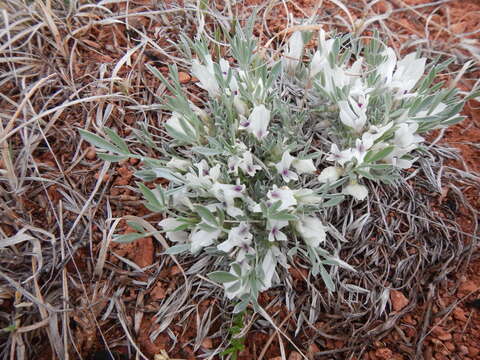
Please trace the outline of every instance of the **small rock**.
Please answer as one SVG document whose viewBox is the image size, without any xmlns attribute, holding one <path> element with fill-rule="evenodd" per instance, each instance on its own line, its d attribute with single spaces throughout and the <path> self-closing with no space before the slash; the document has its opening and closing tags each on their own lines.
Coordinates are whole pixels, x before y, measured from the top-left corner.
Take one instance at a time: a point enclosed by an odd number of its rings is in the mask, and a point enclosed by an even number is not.
<svg viewBox="0 0 480 360">
<path fill-rule="evenodd" d="M 480 349 L 476 347 L 472 346 L 469 346 L 468 349 L 468 355 L 473 358 L 476 359 L 477 357 L 480 353 Z"/>
<path fill-rule="evenodd" d="M 152 300 L 160 300 L 165 298 L 166 296 L 166 292 L 163 284 L 159 282 L 160 283 L 157 283 L 150 293 Z"/>
<path fill-rule="evenodd" d="M 436 339 L 443 341 L 448 341 L 452 339 L 452 334 L 448 333 L 445 329 L 439 326 L 437 326 L 432 329 L 432 333 L 435 335 Z"/>
<path fill-rule="evenodd" d="M 393 310 L 397 312 L 400 311 L 408 305 L 409 303 L 408 299 L 405 297 L 403 293 L 397 290 L 391 290 L 390 295 L 390 299 L 392 304 Z"/>
<path fill-rule="evenodd" d="M 315 354 L 319 352 L 320 350 L 316 344 L 314 343 L 313 343 L 309 345 L 308 350 L 307 356 L 309 359 L 313 359 L 315 358 Z"/>
<path fill-rule="evenodd" d="M 455 345 L 451 342 L 445 342 L 444 344 L 446 348 L 450 351 L 454 351 L 455 349 Z"/>
<path fill-rule="evenodd" d="M 289 356 L 288 359 L 289 360 L 302 360 L 302 355 L 295 351 L 292 351 Z"/>
<path fill-rule="evenodd" d="M 457 320 L 464 322 L 467 321 L 467 318 L 465 313 L 463 309 L 459 307 L 455 307 L 453 311 L 453 317 Z"/>
<path fill-rule="evenodd" d="M 129 162 L 131 165 L 135 165 L 139 163 L 140 160 L 137 158 L 129 158 Z"/>
<path fill-rule="evenodd" d="M 435 360 L 448 360 L 448 357 L 445 355 L 441 353 L 438 352 L 434 354 L 436 355 L 434 356 Z"/>
<path fill-rule="evenodd" d="M 191 80 L 191 76 L 187 73 L 182 71 L 178 73 L 179 80 L 181 84 L 183 84 L 187 83 Z"/>
<path fill-rule="evenodd" d="M 460 22 L 455 24 L 454 24 L 450 26 L 451 31 L 455 34 L 460 34 L 464 32 L 465 32 L 467 25 L 468 25 L 467 22 Z"/>
<path fill-rule="evenodd" d="M 452 339 L 452 335 L 450 333 L 444 332 L 446 333 L 443 333 L 437 336 L 438 339 L 442 341 L 447 341 Z"/>
<path fill-rule="evenodd" d="M 211 349 L 213 346 L 212 340 L 209 338 L 205 338 L 202 342 L 201 346 L 207 349 Z"/>
<path fill-rule="evenodd" d="M 469 351 L 468 347 L 464 345 L 460 345 L 458 348 L 459 352 L 466 355 L 467 353 L 468 355 Z"/>
<path fill-rule="evenodd" d="M 170 274 L 173 276 L 177 275 L 178 274 L 182 273 L 182 271 L 177 265 L 173 265 L 170 270 Z"/>
<path fill-rule="evenodd" d="M 458 291 L 462 293 L 468 293 L 476 291 L 479 287 L 472 281 L 470 280 L 469 280 L 462 282 L 462 283 L 459 288 Z"/>
<path fill-rule="evenodd" d="M 381 348 L 377 350 L 376 350 L 375 354 L 379 359 L 388 360 L 392 358 L 393 354 L 391 350 L 387 348 Z"/>
<path fill-rule="evenodd" d="M 94 160 L 96 157 L 96 149 L 93 147 L 89 147 L 87 151 L 86 152 L 85 157 L 89 160 Z"/>
<path fill-rule="evenodd" d="M 424 351 L 423 355 L 425 360 L 432 360 L 433 358 L 433 350 L 431 346 L 427 346 Z"/>
<path fill-rule="evenodd" d="M 404 316 L 403 319 L 404 322 L 411 325 L 416 325 L 417 323 L 417 321 L 409 314 L 408 314 Z"/>
</svg>

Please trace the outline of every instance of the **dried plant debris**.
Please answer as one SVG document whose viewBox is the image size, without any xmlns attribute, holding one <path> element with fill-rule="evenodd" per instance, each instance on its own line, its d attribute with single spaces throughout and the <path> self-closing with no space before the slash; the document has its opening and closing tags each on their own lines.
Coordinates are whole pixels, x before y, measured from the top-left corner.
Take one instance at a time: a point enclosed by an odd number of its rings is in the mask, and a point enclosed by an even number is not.
<svg viewBox="0 0 480 360">
<path fill-rule="evenodd" d="M 2 4 L 0 35 L 0 352 L 1 358 L 143 358 L 176 359 L 217 358 L 350 358 L 391 359 L 447 356 L 455 352 L 474 359 L 478 354 L 475 329 L 478 325 L 478 209 L 478 103 L 467 98 L 478 79 L 478 5 L 471 1 L 375 1 L 370 3 L 333 1 L 272 2 L 256 1 L 75 2 L 6 0 Z M 321 204 L 286 207 L 287 226 L 273 230 L 262 216 L 250 230 L 257 268 L 274 245 L 282 252 L 295 242 L 299 249 L 286 255 L 289 267 L 277 264 L 271 281 L 247 301 L 229 300 L 219 280 L 226 274 L 207 275 L 228 268 L 240 251 L 222 252 L 233 226 L 235 207 L 250 215 L 245 199 L 225 197 L 225 189 L 205 198 L 202 221 L 208 223 L 220 210 L 209 208 L 210 202 L 225 202 L 222 236 L 194 256 L 181 251 L 158 223 L 165 220 L 154 202 L 146 207 L 143 197 L 155 188 L 168 190 L 175 187 L 170 178 L 145 179 L 142 195 L 135 175 L 159 167 L 184 176 L 202 166 L 201 159 L 234 165 L 234 172 L 225 175 L 235 187 L 237 178 L 254 201 L 264 203 L 278 189 L 311 189 L 323 200 Z M 396 117 L 392 128 L 377 109 L 379 93 L 351 94 L 359 77 L 367 89 L 383 83 L 394 107 L 409 108 L 408 94 L 421 95 L 423 57 L 427 74 L 437 67 L 432 94 L 439 95 L 419 104 L 418 127 L 400 126 Z M 193 130 L 218 135 L 230 115 L 246 112 L 235 134 L 251 152 L 212 154 L 216 141 L 188 145 L 181 133 L 192 131 L 182 111 L 209 119 L 208 129 L 193 126 Z M 395 172 L 373 171 L 383 180 L 367 178 L 358 155 L 373 125 L 383 131 L 383 138 L 372 141 L 396 146 L 409 139 L 413 147 L 404 153 L 377 154 L 372 164 L 389 164 Z M 429 126 L 451 119 L 444 110 L 467 100 L 468 121 L 419 136 Z M 231 41 L 250 18 L 255 20 L 248 40 L 258 39 L 255 53 L 236 53 Z M 90 145 L 79 136 L 79 127 L 109 141 L 109 153 Z M 312 258 L 310 224 L 322 237 L 320 259 Z M 269 183 L 253 197 L 250 183 L 264 173 Z M 242 56 L 257 61 L 246 79 L 240 74 Z M 189 107 L 166 105 L 165 98 L 174 95 L 185 98 Z M 295 224 L 301 216 L 320 217 L 320 222 Z M 167 217 L 176 219 L 182 206 L 170 208 Z M 103 161 L 113 154 L 124 156 L 119 163 Z M 240 83 L 239 97 L 233 96 L 232 79 Z M 408 62 L 415 70 L 400 74 L 400 68 Z M 260 231 L 266 246 L 253 246 Z M 311 273 L 313 259 L 320 265 L 317 277 Z M 352 67 L 361 56 L 360 72 L 352 73 Z M 363 55 L 372 49 L 378 56 L 371 59 Z M 179 157 L 190 163 L 185 172 Z M 327 66 L 336 76 L 325 77 Z M 459 89 L 456 95 L 440 88 Z M 192 228 L 176 229 L 191 235 Z M 270 151 L 271 160 L 259 162 Z M 262 269 L 258 276 L 271 275 Z"/>
</svg>

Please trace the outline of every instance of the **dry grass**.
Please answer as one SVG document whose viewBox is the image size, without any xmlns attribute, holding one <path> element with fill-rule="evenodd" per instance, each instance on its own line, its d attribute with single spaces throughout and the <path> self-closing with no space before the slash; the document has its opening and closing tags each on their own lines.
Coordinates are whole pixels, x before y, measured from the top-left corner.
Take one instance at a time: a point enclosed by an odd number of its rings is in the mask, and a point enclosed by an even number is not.
<svg viewBox="0 0 480 360">
<path fill-rule="evenodd" d="M 225 45 L 214 34 L 216 24 L 228 25 L 235 16 L 241 19 L 248 17 L 251 7 L 243 7 L 244 13 L 235 14 L 241 4 L 232 0 L 203 7 L 193 0 L 178 4 L 104 1 L 99 2 L 1 0 L 0 5 L 0 254 L 0 307 L 0 329 L 0 358 L 28 359 L 51 353 L 47 358 L 80 358 L 98 346 L 113 347 L 126 344 L 132 358 L 145 358 L 137 344 L 144 317 L 156 317 L 148 335 L 153 340 L 164 333 L 175 347 L 181 341 L 171 327 L 175 324 L 188 328 L 192 317 L 196 319 L 191 347 L 197 352 L 206 338 L 222 338 L 221 348 L 228 345 L 228 330 L 231 326 L 230 308 L 223 298 L 221 289 L 203 276 L 212 268 L 214 259 L 205 254 L 198 259 L 179 258 L 179 266 L 185 270 L 185 279 L 176 283 L 170 295 L 153 308 L 144 300 L 160 274 L 175 265 L 176 260 L 166 256 L 156 256 L 153 264 L 145 270 L 122 256 L 115 265 L 107 259 L 111 237 L 121 217 L 137 213 L 141 198 L 135 193 L 111 195 L 111 188 L 128 189 L 128 185 L 115 185 L 116 170 L 111 164 L 89 159 L 89 148 L 80 139 L 76 128 L 86 128 L 100 133 L 104 124 L 114 128 L 140 151 L 153 154 L 162 147 L 165 136 L 159 125 L 163 115 L 156 105 L 165 89 L 145 70 L 144 63 L 149 62 L 159 67 L 175 62 L 181 69 L 187 66 L 174 45 L 181 33 L 193 36 L 202 32 L 216 42 Z M 462 161 L 454 150 L 436 144 L 432 149 L 434 157 L 420 163 L 414 181 L 405 181 L 397 189 L 373 188 L 375 197 L 360 208 L 351 206 L 347 214 L 331 208 L 328 221 L 340 230 L 332 240 L 332 249 L 343 243 L 342 257 L 360 271 L 354 276 L 342 272 L 334 273 L 337 282 L 352 285 L 342 287 L 333 295 L 327 295 L 319 279 L 305 278 L 308 296 L 301 296 L 286 273 L 285 286 L 271 291 L 263 313 L 250 315 L 244 331 L 273 332 L 286 359 L 286 347 L 298 347 L 291 339 L 311 328 L 320 337 L 348 340 L 336 353 L 361 353 L 373 338 L 380 338 L 394 328 L 396 321 L 420 301 L 430 304 L 437 286 L 449 273 L 461 270 L 471 257 L 478 241 L 476 224 L 472 233 L 464 233 L 455 222 L 456 209 L 464 208 L 475 222 L 477 214 L 462 195 L 462 188 L 478 186 L 479 178 L 444 165 L 445 158 Z M 376 13 L 371 3 L 326 1 L 334 13 L 319 16 L 288 1 L 269 1 L 260 6 L 259 26 L 263 30 L 264 42 L 277 36 L 270 28 L 278 10 L 285 7 L 290 15 L 292 7 L 312 23 L 360 33 L 368 26 L 375 26 L 400 49 L 414 45 L 432 56 L 449 54 L 445 51 L 452 47 L 460 69 L 470 56 L 478 61 L 478 45 L 461 34 L 453 34 L 448 41 L 427 37 L 417 37 L 391 30 L 395 13 L 410 12 L 426 19 L 426 33 L 439 30 L 450 35 L 452 30 L 423 14 L 421 6 L 409 6 L 400 0 L 382 16 Z M 387 314 L 388 289 L 403 289 L 414 300 L 400 314 Z M 450 190 L 452 209 L 442 208 L 448 217 L 441 218 L 431 211 L 436 195 L 446 189 Z M 148 127 L 158 135 L 156 147 L 146 148 L 136 137 L 142 127 Z M 289 312 L 290 322 L 279 320 L 275 305 L 283 305 Z M 213 358 L 220 350 L 204 349 L 202 357 Z M 464 69 L 459 84 L 467 83 L 472 70 Z M 212 298 L 217 305 L 204 310 L 199 304 Z M 288 28 L 299 24 L 288 15 L 282 26 Z M 325 333 L 314 326 L 320 317 L 325 320 Z M 450 1 L 444 0 L 425 5 L 442 6 Z M 286 328 L 289 322 L 297 323 L 296 328 Z M 143 221 L 151 219 L 151 215 L 140 215 Z M 419 336 L 416 354 L 422 350 Z"/>
</svg>

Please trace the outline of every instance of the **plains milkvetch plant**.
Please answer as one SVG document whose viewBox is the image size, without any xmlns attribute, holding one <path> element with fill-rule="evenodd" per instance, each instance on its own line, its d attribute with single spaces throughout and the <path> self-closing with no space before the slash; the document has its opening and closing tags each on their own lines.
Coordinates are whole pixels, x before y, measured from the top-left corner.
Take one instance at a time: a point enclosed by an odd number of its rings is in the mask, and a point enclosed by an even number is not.
<svg viewBox="0 0 480 360">
<path fill-rule="evenodd" d="M 189 253 L 195 255 L 203 252 L 220 259 L 217 270 L 208 275 L 211 279 L 222 284 L 228 299 L 240 299 L 234 311 L 242 311 L 249 302 L 255 303 L 259 293 L 278 284 L 296 255 L 310 262 L 312 276 L 321 275 L 329 291 L 336 289 L 329 273 L 338 266 L 355 271 L 338 257 L 338 250 L 326 244 L 332 225 L 326 222 L 324 214 L 328 207 L 368 200 L 368 183 L 394 184 L 404 169 L 410 168 L 424 151 L 422 133 L 435 128 L 447 126 L 463 119 L 458 115 L 463 103 L 454 89 L 443 89 L 443 83 L 434 83 L 436 75 L 449 64 L 430 63 L 413 52 L 401 58 L 375 36 L 368 39 L 334 36 L 328 39 L 324 30 L 316 34 L 293 32 L 282 57 L 276 59 L 258 51 L 251 24 L 244 30 L 240 30 L 230 39 L 229 57 L 213 57 L 206 40 L 192 41 L 183 37 L 181 46 L 186 57 L 191 59 L 190 73 L 197 79 L 204 101 L 193 103 L 179 82 L 177 66 L 171 65 L 168 80 L 152 66 L 147 66 L 161 80 L 171 94 L 162 101 L 169 115 L 163 125 L 172 142 L 163 144 L 158 159 L 130 153 L 125 141 L 110 129 L 105 129 L 106 139 L 82 130 L 84 138 L 109 153 L 99 154 L 105 160 L 118 161 L 131 157 L 140 158 L 143 168 L 135 174 L 142 182 L 137 183 L 149 209 L 164 214 L 157 227 L 173 245 L 165 252 L 170 254 Z M 168 179 L 168 186 L 145 186 L 158 178 Z M 313 35 L 317 36 L 318 44 L 313 50 L 306 42 Z M 129 240 L 144 234 L 129 235 Z"/>
</svg>

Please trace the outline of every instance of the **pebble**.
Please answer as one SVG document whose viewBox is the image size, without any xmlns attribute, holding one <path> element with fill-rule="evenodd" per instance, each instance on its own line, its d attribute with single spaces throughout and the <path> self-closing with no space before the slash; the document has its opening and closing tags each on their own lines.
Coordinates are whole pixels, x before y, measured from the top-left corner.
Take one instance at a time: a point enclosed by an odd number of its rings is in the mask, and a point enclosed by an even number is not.
<svg viewBox="0 0 480 360">
<path fill-rule="evenodd" d="M 202 342 L 202 347 L 203 347 L 207 349 L 211 349 L 213 346 L 212 339 L 208 338 L 205 338 Z"/>
<path fill-rule="evenodd" d="M 457 320 L 464 322 L 467 321 L 467 318 L 465 313 L 463 309 L 459 307 L 456 307 L 453 311 L 453 317 Z"/>
<path fill-rule="evenodd" d="M 445 332 L 440 334 L 437 336 L 438 339 L 443 341 L 447 341 L 452 339 L 452 335 L 449 333 Z"/>
<path fill-rule="evenodd" d="M 455 345 L 451 342 L 445 342 L 444 344 L 446 348 L 450 351 L 454 351 L 455 349 Z"/>
<path fill-rule="evenodd" d="M 470 280 L 469 280 L 462 282 L 462 283 L 459 287 L 458 291 L 462 293 L 468 293 L 476 291 L 479 287 L 472 281 Z"/>
<path fill-rule="evenodd" d="M 390 295 L 390 299 L 392 303 L 393 310 L 397 312 L 402 310 L 404 308 L 410 303 L 403 293 L 397 290 L 391 290 Z"/>
<path fill-rule="evenodd" d="M 292 351 L 289 356 L 288 359 L 289 360 L 302 360 L 302 358 L 301 354 L 295 351 Z"/>
<path fill-rule="evenodd" d="M 89 147 L 86 152 L 85 157 L 89 160 L 94 160 L 96 157 L 96 149 L 93 147 Z"/>
<path fill-rule="evenodd" d="M 473 358 L 476 359 L 477 357 L 480 353 L 480 349 L 476 347 L 472 346 L 469 346 L 468 349 L 468 355 Z"/>
<path fill-rule="evenodd" d="M 191 80 L 191 76 L 187 73 L 182 71 L 178 73 L 179 80 L 181 84 L 183 84 L 187 83 Z"/>
<path fill-rule="evenodd" d="M 376 350 L 375 354 L 377 358 L 381 359 L 386 360 L 392 359 L 393 354 L 391 350 L 387 348 L 381 348 L 377 350 Z"/>
<path fill-rule="evenodd" d="M 460 345 L 458 348 L 459 352 L 466 355 L 467 353 L 468 355 L 469 351 L 468 347 L 464 345 Z"/>
</svg>

